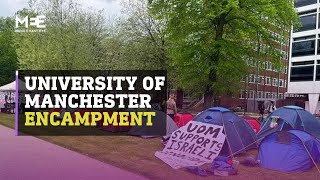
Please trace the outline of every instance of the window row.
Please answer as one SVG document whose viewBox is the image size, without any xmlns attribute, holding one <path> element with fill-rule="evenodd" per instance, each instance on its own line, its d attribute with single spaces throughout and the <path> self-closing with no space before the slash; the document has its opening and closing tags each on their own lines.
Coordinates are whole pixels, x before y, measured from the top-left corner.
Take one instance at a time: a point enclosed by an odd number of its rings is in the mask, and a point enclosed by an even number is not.
<svg viewBox="0 0 320 180">
<path fill-rule="evenodd" d="M 314 38 L 313 40 L 302 41 L 298 42 L 293 42 L 292 45 L 292 57 L 306 56 L 315 55 L 316 53 L 315 42 Z M 319 38 L 318 43 L 317 54 L 320 55 L 320 40 Z"/>
<path fill-rule="evenodd" d="M 288 52 L 283 50 L 277 49 L 276 49 L 282 56 L 282 58 L 288 60 Z"/>
<path fill-rule="evenodd" d="M 309 5 L 314 4 L 318 3 L 317 2 L 317 0 L 295 0 L 295 7 L 300 7 Z"/>
<path fill-rule="evenodd" d="M 247 63 L 248 65 L 254 67 L 258 67 L 258 65 L 260 69 L 263 69 L 271 71 L 278 72 L 277 68 L 276 67 L 272 62 L 268 61 L 261 61 L 253 59 L 247 59 Z M 287 74 L 287 66 L 284 66 L 280 68 L 280 72 Z"/>
<path fill-rule="evenodd" d="M 316 81 L 320 81 L 320 62 L 318 59 L 317 64 L 315 69 L 314 62 L 315 61 L 306 61 L 302 63 L 303 62 L 296 63 L 292 63 L 290 79 L 291 82 L 308 81 L 312 81 L 315 79 Z M 314 79 L 314 70 L 316 70 L 315 77 Z"/>
<path fill-rule="evenodd" d="M 255 46 L 254 51 L 258 52 L 259 51 L 264 54 L 271 54 L 270 52 L 272 51 L 271 46 L 263 44 L 261 45 L 260 46 L 260 51 L 259 49 L 259 45 Z M 282 57 L 282 58 L 287 60 L 288 58 L 288 52 L 283 50 L 281 50 L 277 48 L 273 49 L 278 52 Z"/>
<path fill-rule="evenodd" d="M 282 79 L 275 78 L 262 76 L 258 75 L 250 74 L 248 77 L 247 82 L 250 83 L 257 83 L 263 85 L 265 84 L 266 85 L 278 87 L 286 87 L 287 83 L 286 80 Z M 242 82 L 245 82 L 245 80 L 243 77 Z"/>
<path fill-rule="evenodd" d="M 299 22 L 301 22 L 301 26 L 297 28 L 295 28 L 295 32 L 299 32 L 303 31 L 314 30 L 316 29 L 317 19 L 317 15 L 316 10 L 314 10 L 309 13 L 305 14 L 299 16 Z"/>
<path fill-rule="evenodd" d="M 251 91 L 243 91 L 243 89 L 240 93 L 240 98 L 242 99 L 246 98 L 251 99 L 255 97 L 258 98 L 276 99 L 284 99 L 284 94 L 282 93 L 272 92 L 268 92 L 258 91 L 256 94 L 255 91 L 249 90 Z"/>
<path fill-rule="evenodd" d="M 269 30 L 270 35 L 272 36 L 275 41 L 276 42 L 281 43 L 285 45 L 288 45 L 289 43 L 289 38 L 279 34 L 273 31 Z"/>
</svg>

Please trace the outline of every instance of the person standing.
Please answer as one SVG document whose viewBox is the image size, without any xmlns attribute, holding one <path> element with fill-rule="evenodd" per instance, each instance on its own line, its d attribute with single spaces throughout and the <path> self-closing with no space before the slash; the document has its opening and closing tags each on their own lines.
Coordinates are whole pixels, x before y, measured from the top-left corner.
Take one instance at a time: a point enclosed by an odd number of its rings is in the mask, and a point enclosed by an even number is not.
<svg viewBox="0 0 320 180">
<path fill-rule="evenodd" d="M 258 106 L 260 116 L 261 120 L 262 123 L 264 116 L 263 118 L 265 109 L 264 104 L 264 103 L 260 103 Z"/>
<path fill-rule="evenodd" d="M 271 103 L 268 109 L 269 113 L 271 113 L 276 110 L 276 106 L 275 106 L 273 101 L 271 101 Z"/>
<path fill-rule="evenodd" d="M 172 94 L 172 96 L 171 94 L 167 102 L 167 113 L 173 120 L 174 118 L 174 116 L 177 112 L 176 101 L 175 103 L 176 96 Z"/>
<path fill-rule="evenodd" d="M 5 101 L 4 105 L 5 113 L 8 113 L 9 110 L 7 109 L 9 108 L 8 101 L 8 96 L 9 95 L 5 94 Z"/>
</svg>

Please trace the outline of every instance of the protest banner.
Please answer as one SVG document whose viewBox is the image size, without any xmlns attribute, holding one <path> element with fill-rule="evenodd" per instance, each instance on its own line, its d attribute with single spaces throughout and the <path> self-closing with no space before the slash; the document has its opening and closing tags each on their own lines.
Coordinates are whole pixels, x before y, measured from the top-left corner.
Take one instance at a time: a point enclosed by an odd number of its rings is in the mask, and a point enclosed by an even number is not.
<svg viewBox="0 0 320 180">
<path fill-rule="evenodd" d="M 157 151 L 154 155 L 170 166 L 175 169 L 178 169 L 182 167 L 193 166 L 198 166 L 202 165 L 206 163 L 210 163 L 218 156 L 223 145 L 226 137 L 223 131 L 223 127 L 211 124 L 193 121 L 190 121 L 188 124 L 180 128 L 172 133 L 171 137 L 166 146 L 162 151 Z"/>
</svg>

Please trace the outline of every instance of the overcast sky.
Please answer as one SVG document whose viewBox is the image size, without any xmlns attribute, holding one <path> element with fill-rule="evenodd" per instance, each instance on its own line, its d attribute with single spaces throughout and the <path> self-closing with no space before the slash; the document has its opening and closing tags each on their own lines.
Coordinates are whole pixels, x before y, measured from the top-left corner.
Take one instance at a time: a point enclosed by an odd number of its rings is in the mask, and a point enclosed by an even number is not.
<svg viewBox="0 0 320 180">
<path fill-rule="evenodd" d="M 90 7 L 91 6 L 95 8 L 96 9 L 104 9 L 105 11 L 106 16 L 110 16 L 119 15 L 120 13 L 121 8 L 120 4 L 120 0 L 78 0 L 78 2 L 86 7 Z M 26 7 L 28 7 L 28 3 L 27 5 L 28 0 L 0 0 L 0 17 L 13 16 L 15 12 Z"/>
</svg>

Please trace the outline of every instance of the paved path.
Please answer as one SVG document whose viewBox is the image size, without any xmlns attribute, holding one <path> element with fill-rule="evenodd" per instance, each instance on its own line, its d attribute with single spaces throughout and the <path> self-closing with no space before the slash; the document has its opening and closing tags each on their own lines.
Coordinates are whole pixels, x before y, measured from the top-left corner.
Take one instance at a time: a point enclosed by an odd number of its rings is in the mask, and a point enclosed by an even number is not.
<svg viewBox="0 0 320 180">
<path fill-rule="evenodd" d="M 90 158 L 81 154 L 69 150 L 64 148 L 30 136 L 14 136 L 14 131 L 6 127 L 0 125 L 0 180 L 108 180 L 117 179 L 121 180 L 125 179 L 136 180 L 144 180 L 145 178 L 129 172 Z"/>
</svg>

